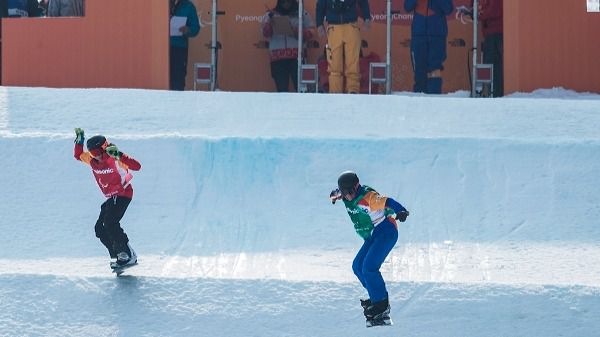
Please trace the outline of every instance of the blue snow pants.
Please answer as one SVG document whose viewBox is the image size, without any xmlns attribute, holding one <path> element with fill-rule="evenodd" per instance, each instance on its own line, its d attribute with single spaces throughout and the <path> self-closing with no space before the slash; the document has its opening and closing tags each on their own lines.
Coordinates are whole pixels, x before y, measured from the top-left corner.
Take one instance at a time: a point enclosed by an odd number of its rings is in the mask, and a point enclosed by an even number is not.
<svg viewBox="0 0 600 337">
<path fill-rule="evenodd" d="M 413 36 L 411 40 L 411 58 L 413 66 L 414 76 L 414 84 L 413 91 L 434 94 L 441 94 L 441 79 L 434 79 L 433 82 L 428 78 L 427 74 L 433 70 L 443 70 L 443 64 L 447 57 L 446 44 L 446 37 L 442 36 Z"/>
<path fill-rule="evenodd" d="M 398 231 L 395 225 L 387 219 L 374 228 L 371 237 L 364 241 L 353 262 L 352 268 L 362 285 L 367 291 L 372 304 L 378 302 L 384 299 L 388 296 L 384 280 L 379 270 L 385 259 L 396 243 L 398 238 Z"/>
</svg>

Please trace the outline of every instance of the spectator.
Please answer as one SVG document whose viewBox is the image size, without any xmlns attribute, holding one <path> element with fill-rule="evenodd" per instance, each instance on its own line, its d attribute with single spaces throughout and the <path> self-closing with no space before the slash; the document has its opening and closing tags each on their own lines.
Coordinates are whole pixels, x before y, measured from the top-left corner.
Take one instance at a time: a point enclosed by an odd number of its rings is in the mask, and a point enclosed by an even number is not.
<svg viewBox="0 0 600 337">
<path fill-rule="evenodd" d="M 79 16 L 84 16 L 84 0 L 49 0 L 48 5 L 47 15 L 51 17 L 56 17 Z"/>
<path fill-rule="evenodd" d="M 368 45 L 367 41 L 362 40 L 361 46 L 360 57 L 359 63 L 361 76 L 360 83 L 360 93 L 369 93 L 369 73 L 370 63 L 374 63 L 381 62 L 381 57 L 376 53 L 372 51 L 367 53 Z M 379 93 L 380 88 L 380 84 L 372 84 L 372 93 Z"/>
<path fill-rule="evenodd" d="M 408 12 L 414 13 L 411 31 L 411 57 L 413 65 L 414 77 L 414 84 L 413 91 L 434 94 L 440 94 L 442 91 L 442 76 L 443 64 L 447 56 L 446 49 L 446 43 L 448 32 L 446 16 L 450 14 L 453 10 L 453 0 L 404 0 L 404 9 Z"/>
<path fill-rule="evenodd" d="M 299 5 L 298 0 L 277 0 L 276 6 L 271 10 L 267 11 L 263 18 L 261 28 L 263 36 L 269 40 L 269 46 L 271 66 L 271 75 L 275 83 L 278 92 L 288 92 L 290 78 L 296 91 L 297 91 L 298 73 L 298 40 L 297 40 L 299 24 L 298 15 Z M 303 15 L 303 39 L 306 41 L 312 37 L 311 29 L 314 25 L 309 14 L 306 11 Z"/>
<path fill-rule="evenodd" d="M 359 57 L 361 45 L 360 29 L 357 22 L 358 18 L 358 6 L 364 21 L 364 29 L 368 30 L 371 24 L 370 17 L 370 10 L 368 0 L 317 0 L 316 7 L 316 23 L 319 35 L 322 39 L 327 34 L 327 56 L 329 75 L 329 93 L 340 93 L 344 92 L 344 76 L 346 81 L 346 92 L 351 93 L 358 93 L 360 90 L 360 80 Z M 324 22 L 326 18 L 327 24 L 327 29 L 324 28 Z"/>
<path fill-rule="evenodd" d="M 39 3 L 39 7 L 41 11 L 41 16 L 48 16 L 48 10 L 49 0 L 40 0 Z"/>
<path fill-rule="evenodd" d="M 484 63 L 493 65 L 493 92 L 491 92 L 493 97 L 502 97 L 504 93 L 503 90 L 503 0 L 479 0 L 478 4 L 478 13 L 481 23 L 484 40 L 482 45 L 483 59 Z"/>
<path fill-rule="evenodd" d="M 171 32 L 170 41 L 170 89 L 173 90 L 183 91 L 185 87 L 188 58 L 188 38 L 197 36 L 200 30 L 200 26 L 196 8 L 190 0 L 170 0 L 170 16 L 173 23 L 175 17 L 185 18 L 185 24 L 180 27 L 177 32 Z"/>
<path fill-rule="evenodd" d="M 366 40 L 362 40 L 361 45 L 361 49 L 359 57 L 359 67 L 361 76 L 360 81 L 360 93 L 369 93 L 369 67 L 370 63 L 378 62 L 382 61 L 379 55 L 372 51 L 366 53 L 366 48 L 368 48 L 368 43 Z M 319 74 L 321 74 L 319 80 L 320 92 L 328 92 L 329 88 L 328 68 L 326 50 L 324 50 L 324 54 L 319 58 L 318 62 Z M 379 84 L 372 84 L 372 90 L 374 93 L 378 93 L 380 89 Z"/>
<path fill-rule="evenodd" d="M 390 309 L 388 294 L 384 280 L 380 272 L 381 265 L 396 243 L 398 238 L 398 225 L 396 221 L 405 222 L 409 213 L 400 203 L 391 198 L 381 195 L 370 187 L 359 183 L 359 179 L 354 171 L 345 171 L 338 177 L 338 188 L 332 191 L 330 195 L 331 200 L 334 205 L 337 200 L 342 200 L 356 232 L 364 241 L 353 262 L 352 269 L 362 285 L 368 292 L 369 299 L 360 301 L 368 326 L 386 324 L 391 324 L 389 315 Z"/>
<path fill-rule="evenodd" d="M 1 6 L 7 6 L 6 13 L 4 8 L 2 8 L 3 13 L 2 17 L 9 17 L 13 18 L 22 17 L 36 17 L 41 16 L 42 13 L 37 0 L 11 0 Z"/>
</svg>

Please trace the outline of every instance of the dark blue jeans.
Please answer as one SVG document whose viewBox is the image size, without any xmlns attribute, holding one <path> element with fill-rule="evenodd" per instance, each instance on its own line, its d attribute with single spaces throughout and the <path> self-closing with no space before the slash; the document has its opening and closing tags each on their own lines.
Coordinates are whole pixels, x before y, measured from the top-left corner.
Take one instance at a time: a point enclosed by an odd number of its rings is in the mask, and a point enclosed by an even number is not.
<svg viewBox="0 0 600 337">
<path fill-rule="evenodd" d="M 186 80 L 187 67 L 188 59 L 188 48 L 183 48 L 171 46 L 170 49 L 170 90 L 184 91 Z"/>
<path fill-rule="evenodd" d="M 289 92 L 289 86 L 290 78 L 292 83 L 295 90 L 297 90 L 297 78 L 298 64 L 297 59 L 285 59 L 271 62 L 271 74 L 276 86 L 277 92 Z"/>
<path fill-rule="evenodd" d="M 443 64 L 447 57 L 446 46 L 446 37 L 442 36 L 413 36 L 411 42 L 411 58 L 413 66 L 414 76 L 414 82 L 413 91 L 416 92 L 439 94 L 438 90 L 433 90 L 428 89 L 428 79 L 427 74 L 433 70 L 443 70 Z"/>
<path fill-rule="evenodd" d="M 503 35 L 501 32 L 496 34 L 492 34 L 486 37 L 483 43 L 483 61 L 484 63 L 493 65 L 493 97 L 501 97 L 504 95 L 503 84 Z"/>
<path fill-rule="evenodd" d="M 368 292 L 371 302 L 375 303 L 384 299 L 388 296 L 384 280 L 379 270 L 385 259 L 396 243 L 398 238 L 398 231 L 395 225 L 386 219 L 374 229 L 371 237 L 365 241 L 354 259 L 352 267 L 355 274 L 363 286 Z"/>
</svg>

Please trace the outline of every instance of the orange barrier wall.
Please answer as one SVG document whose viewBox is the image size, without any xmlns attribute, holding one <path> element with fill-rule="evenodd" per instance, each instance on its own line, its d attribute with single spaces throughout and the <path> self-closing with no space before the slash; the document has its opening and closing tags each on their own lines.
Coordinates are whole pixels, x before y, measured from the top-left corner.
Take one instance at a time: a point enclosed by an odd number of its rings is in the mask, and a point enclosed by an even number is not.
<svg viewBox="0 0 600 337">
<path fill-rule="evenodd" d="M 53 18 L 3 19 L 2 74 L 3 85 L 65 87 L 121 87 L 167 89 L 169 84 L 168 71 L 168 2 L 155 0 L 88 0 L 86 4 L 86 18 Z M 580 91 L 600 92 L 600 69 L 597 65 L 600 58 L 600 45 L 597 41 L 600 28 L 600 13 L 587 13 L 585 0 L 568 2 L 557 0 L 505 0 L 505 92 L 530 91 L 540 88 L 559 86 Z M 260 46 L 265 39 L 260 35 L 260 19 L 267 9 L 275 6 L 276 0 L 231 0 L 221 1 L 218 9 L 227 13 L 218 20 L 219 39 L 224 48 L 219 51 L 218 83 L 219 89 L 235 91 L 274 91 L 274 85 L 270 76 L 268 50 Z M 469 89 L 468 65 L 468 51 L 472 44 L 472 28 L 470 24 L 461 24 L 452 14 L 449 18 L 448 56 L 443 74 L 445 92 Z M 412 72 L 409 50 L 411 16 L 402 11 L 394 17 L 392 45 L 393 90 L 410 90 L 412 86 Z M 190 49 L 187 88 L 193 88 L 192 66 L 194 62 L 210 62 L 211 16 L 212 0 L 192 0 L 195 4 L 203 26 L 199 36 L 190 40 Z M 385 59 L 385 0 L 370 1 L 375 21 L 371 31 L 363 33 L 363 38 L 370 43 L 366 53 L 373 51 Z M 326 41 L 317 39 L 320 48 L 309 49 L 308 63 L 316 63 Z M 314 17 L 316 0 L 305 0 L 306 10 Z M 403 0 L 393 0 L 393 10 L 402 9 Z M 471 0 L 454 0 L 455 5 L 469 4 Z"/>
<path fill-rule="evenodd" d="M 234 0 L 224 1 L 220 0 L 218 10 L 227 12 L 218 18 L 218 38 L 223 47 L 219 52 L 218 69 L 218 85 L 220 89 L 231 91 L 276 91 L 270 75 L 269 55 L 267 49 L 261 47 L 261 41 L 265 40 L 260 33 L 260 20 L 268 8 L 274 7 L 277 0 Z M 448 39 L 448 58 L 445 64 L 444 79 L 444 91 L 470 90 L 467 63 L 467 54 L 472 44 L 472 24 L 462 24 L 453 14 L 448 19 L 450 32 Z M 393 21 L 392 36 L 393 90 L 412 90 L 413 81 L 412 67 L 410 59 L 410 26 L 412 18 L 403 11 L 403 0 L 393 0 L 392 5 L 393 10 L 401 10 L 401 15 L 396 15 Z M 188 89 L 193 87 L 192 66 L 194 62 L 210 63 L 210 57 L 211 25 L 212 0 L 192 0 L 196 6 L 203 27 L 198 37 L 190 40 L 189 64 L 187 83 Z M 384 62 L 386 49 L 385 0 L 370 0 L 370 7 L 375 19 L 371 31 L 363 33 L 363 38 L 369 42 L 369 48 L 363 52 L 368 53 L 372 51 L 378 54 Z M 323 50 L 326 41 L 317 39 L 315 30 L 315 39 L 319 41 L 319 48 L 309 49 L 308 63 L 316 63 Z M 315 21 L 316 0 L 305 0 L 305 9 Z M 471 0 L 454 0 L 454 5 L 469 4 Z M 201 86 L 203 90 L 207 87 Z"/>
<path fill-rule="evenodd" d="M 540 88 L 549 88 L 559 86 L 583 92 L 588 91 L 600 93 L 600 13 L 588 13 L 585 0 L 572 1 L 556 0 L 504 0 L 504 35 L 505 91 L 509 93 L 518 91 L 527 92 Z"/>
<path fill-rule="evenodd" d="M 86 0 L 86 17 L 2 19 L 2 85 L 13 86 L 82 87 L 107 87 L 169 89 L 169 80 L 168 1 L 128 0 Z"/>
</svg>

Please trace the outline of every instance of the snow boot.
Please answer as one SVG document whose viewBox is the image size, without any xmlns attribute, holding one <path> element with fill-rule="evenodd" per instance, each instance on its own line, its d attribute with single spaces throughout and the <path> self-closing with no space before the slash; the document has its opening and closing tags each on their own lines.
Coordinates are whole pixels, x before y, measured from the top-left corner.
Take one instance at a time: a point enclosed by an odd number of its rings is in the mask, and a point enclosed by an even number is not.
<svg viewBox="0 0 600 337">
<path fill-rule="evenodd" d="M 135 252 L 128 243 L 126 247 L 129 252 L 125 251 L 122 251 L 117 254 L 117 258 L 116 262 L 110 264 L 112 268 L 133 265 L 137 263 L 137 256 Z"/>
<path fill-rule="evenodd" d="M 389 302 L 388 298 L 386 298 L 381 301 L 375 303 L 371 303 L 365 310 L 365 317 L 368 319 L 375 319 L 382 318 L 386 316 L 389 318 L 390 308 Z"/>
<path fill-rule="evenodd" d="M 366 318 L 367 313 L 367 309 L 371 304 L 371 303 L 370 299 L 365 299 L 367 300 L 360 299 L 361 305 L 363 309 L 363 313 L 365 316 Z"/>
<path fill-rule="evenodd" d="M 389 302 L 387 297 L 383 300 L 375 303 L 368 306 L 365 310 L 366 323 L 366 327 L 392 325 L 393 323 L 389 315 L 390 313 L 390 307 Z"/>
</svg>

